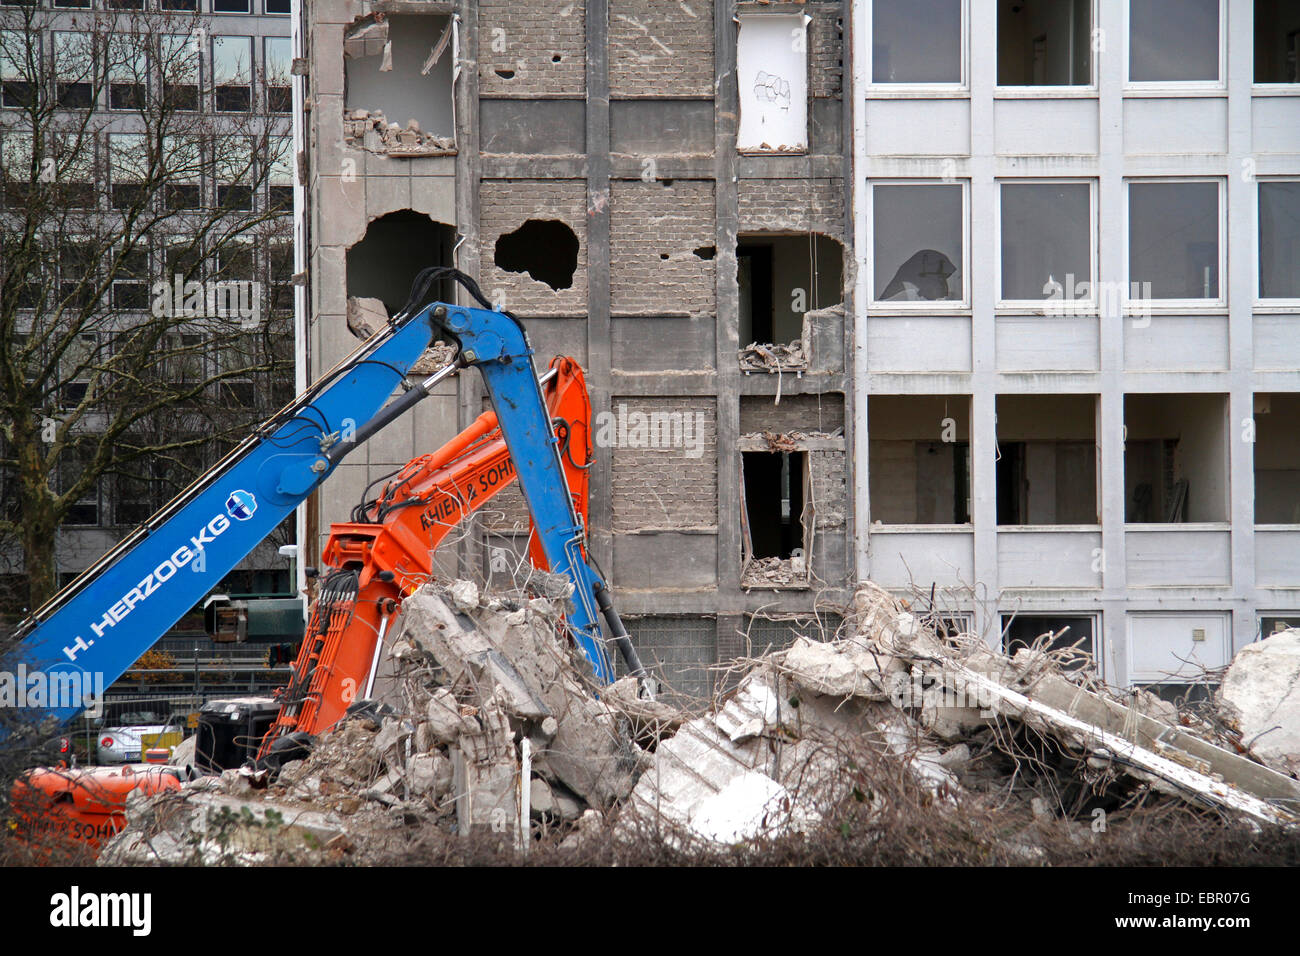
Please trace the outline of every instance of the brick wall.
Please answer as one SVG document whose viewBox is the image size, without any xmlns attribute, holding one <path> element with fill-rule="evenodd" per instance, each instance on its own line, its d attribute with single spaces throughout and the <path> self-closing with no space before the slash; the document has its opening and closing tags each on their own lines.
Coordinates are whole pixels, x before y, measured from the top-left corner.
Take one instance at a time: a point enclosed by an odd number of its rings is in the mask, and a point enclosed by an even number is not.
<svg viewBox="0 0 1300 956">
<path fill-rule="evenodd" d="M 770 398 L 758 396 L 743 396 L 740 401 L 740 434 L 748 434 L 764 432 L 817 431 L 829 432 L 844 425 L 844 401 L 842 395 L 834 393 L 783 396 L 778 406 Z"/>
<path fill-rule="evenodd" d="M 611 308 L 614 315 L 712 315 L 715 311 L 714 259 L 695 254 L 697 249 L 714 248 L 714 184 L 709 181 L 666 180 L 647 183 L 636 180 L 611 183 Z"/>
<path fill-rule="evenodd" d="M 577 180 L 502 180 L 482 182 L 480 223 L 482 246 L 480 286 L 488 297 L 496 301 L 499 293 L 504 296 L 505 307 L 520 314 L 552 314 L 585 315 L 587 292 L 587 248 L 585 228 L 585 182 Z M 571 285 L 568 289 L 555 290 L 523 273 L 508 272 L 497 267 L 494 261 L 496 240 L 502 235 L 516 230 L 528 219 L 561 220 L 573 230 L 579 240 L 578 261 Z"/>
<path fill-rule="evenodd" d="M 812 489 L 812 501 L 816 510 L 816 528 L 818 532 L 843 528 L 846 522 L 847 498 L 845 463 L 845 453 L 836 451 L 809 452 L 809 466 Z"/>
<path fill-rule="evenodd" d="M 738 184 L 740 231 L 775 230 L 814 231 L 841 238 L 844 231 L 844 185 L 841 179 L 741 179 Z"/>
<path fill-rule="evenodd" d="M 615 96 L 670 95 L 712 97 L 714 85 L 713 36 L 713 3 L 708 0 L 611 0 L 609 12 L 610 93 Z"/>
<path fill-rule="evenodd" d="M 842 88 L 842 58 L 843 40 L 839 23 L 842 11 L 838 5 L 809 4 L 805 11 L 813 18 L 808 27 L 809 89 L 811 97 L 840 97 Z"/>
<path fill-rule="evenodd" d="M 480 93 L 484 95 L 581 95 L 585 93 L 585 4 L 579 0 L 532 0 L 524 4 L 515 0 L 480 0 L 478 7 L 478 48 Z M 497 71 L 515 73 L 512 78 L 501 77 Z"/>
<path fill-rule="evenodd" d="M 717 523 L 717 489 L 716 402 L 710 398 L 655 398 L 635 396 L 612 399 L 612 407 L 617 415 L 620 405 L 626 405 L 630 439 L 635 422 L 631 413 L 640 412 L 646 415 L 680 413 L 690 416 L 693 425 L 703 421 L 702 430 L 693 433 L 691 447 L 700 449 L 697 457 L 689 457 L 684 447 L 616 447 L 602 453 L 612 454 L 612 496 L 613 528 L 615 532 L 646 530 L 716 529 Z M 603 447 L 605 443 L 598 428 L 596 442 Z"/>
</svg>

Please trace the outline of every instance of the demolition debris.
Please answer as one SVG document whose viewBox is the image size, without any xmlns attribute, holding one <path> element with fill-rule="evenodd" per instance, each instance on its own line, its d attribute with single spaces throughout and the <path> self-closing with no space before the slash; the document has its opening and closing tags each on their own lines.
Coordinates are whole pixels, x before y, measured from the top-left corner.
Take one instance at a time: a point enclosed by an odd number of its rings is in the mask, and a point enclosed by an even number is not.
<svg viewBox="0 0 1300 956">
<path fill-rule="evenodd" d="M 926 852 L 988 861 L 1044 862 L 1048 846 L 1092 846 L 1109 825 L 1154 810 L 1183 813 L 1204 822 L 1291 831 L 1300 821 L 1300 783 L 1285 771 L 1295 722 L 1274 735 L 1258 729 L 1283 711 L 1259 712 L 1260 697 L 1289 702 L 1297 692 L 1297 630 L 1276 636 L 1239 655 L 1220 706 L 1238 722 L 1192 715 L 1142 691 L 1117 696 L 1041 642 L 1007 657 L 971 635 L 945 639 L 903 602 L 871 584 L 858 589 L 838 639 L 797 638 L 791 646 L 736 664 L 718 680 L 728 690 L 709 706 L 681 707 L 648 697 L 631 677 L 601 689 L 564 634 L 561 616 L 569 586 L 547 588 L 547 597 L 485 593 L 468 581 L 428 586 L 405 601 L 374 700 L 361 702 L 303 758 L 278 767 L 247 767 L 128 803 L 128 825 L 100 855 L 104 864 L 390 862 L 446 857 L 447 847 L 476 844 L 518 856 L 544 848 L 563 854 L 601 845 L 722 848 L 862 832 L 877 843 L 898 832 L 902 821 L 954 837 L 951 849 L 928 842 Z M 1285 753 L 1261 749 L 1274 736 Z"/>
</svg>

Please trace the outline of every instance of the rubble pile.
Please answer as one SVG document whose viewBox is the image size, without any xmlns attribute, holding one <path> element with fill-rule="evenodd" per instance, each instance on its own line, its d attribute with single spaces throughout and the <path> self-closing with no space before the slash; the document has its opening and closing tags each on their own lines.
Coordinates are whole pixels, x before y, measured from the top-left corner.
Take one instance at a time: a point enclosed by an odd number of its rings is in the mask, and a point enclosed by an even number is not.
<svg viewBox="0 0 1300 956">
<path fill-rule="evenodd" d="M 388 688 L 321 737 L 307 759 L 287 763 L 278 774 L 247 767 L 130 804 L 127 827 L 100 856 L 103 863 L 208 862 L 378 862 L 405 860 L 468 836 L 517 854 L 541 846 L 564 853 L 598 841 L 679 848 L 741 846 L 764 838 L 798 839 L 856 828 L 896 834 L 900 820 L 924 820 L 939 833 L 987 818 L 988 859 L 1041 860 L 1044 826 L 1081 844 L 1098 839 L 1098 820 L 1160 805 L 1191 807 L 1230 820 L 1290 827 L 1300 822 L 1300 786 L 1285 759 L 1261 762 L 1250 749 L 1275 735 L 1258 733 L 1260 684 L 1279 674 L 1287 686 L 1263 688 L 1274 701 L 1294 701 L 1299 667 L 1284 671 L 1266 658 L 1294 662 L 1300 631 L 1263 641 L 1225 682 L 1224 710 L 1238 721 L 1198 719 L 1143 691 L 1115 696 L 1039 644 L 1007 657 L 969 635 L 943 640 L 902 601 L 869 584 L 859 588 L 838 639 L 798 639 L 785 649 L 737 663 L 718 702 L 690 710 L 648 697 L 633 677 L 597 688 L 584 661 L 564 638 L 560 615 L 571 585 L 544 574 L 545 597 L 482 593 L 471 581 L 429 586 L 407 599 L 388 651 Z"/>
<path fill-rule="evenodd" d="M 738 351 L 741 371 L 766 371 L 771 372 L 805 370 L 809 367 L 808 353 L 802 341 L 798 340 L 787 344 L 770 344 L 752 343 Z"/>
<path fill-rule="evenodd" d="M 404 126 L 395 122 L 390 122 L 382 111 L 374 110 L 355 109 L 348 111 L 344 123 L 344 140 L 346 145 L 371 152 L 398 157 L 443 155 L 455 152 L 454 139 L 422 131 L 417 120 L 409 119 Z"/>
</svg>

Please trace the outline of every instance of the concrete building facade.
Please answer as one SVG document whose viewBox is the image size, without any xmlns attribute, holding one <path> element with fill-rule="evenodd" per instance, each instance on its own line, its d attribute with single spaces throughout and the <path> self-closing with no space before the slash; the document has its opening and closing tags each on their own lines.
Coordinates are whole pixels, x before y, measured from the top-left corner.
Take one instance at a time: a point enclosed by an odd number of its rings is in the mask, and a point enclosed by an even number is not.
<svg viewBox="0 0 1300 956">
<path fill-rule="evenodd" d="M 1004 645 L 1068 625 L 1112 684 L 1174 684 L 1227 663 L 1236 649 L 1300 615 L 1300 452 L 1294 438 L 1300 395 L 1300 90 L 1295 66 L 1300 6 L 1251 0 L 1011 2 L 997 0 L 856 1 L 853 5 L 854 202 L 857 311 L 854 377 L 858 394 L 855 453 L 858 572 L 888 587 L 953 588 L 949 612 Z"/>
</svg>

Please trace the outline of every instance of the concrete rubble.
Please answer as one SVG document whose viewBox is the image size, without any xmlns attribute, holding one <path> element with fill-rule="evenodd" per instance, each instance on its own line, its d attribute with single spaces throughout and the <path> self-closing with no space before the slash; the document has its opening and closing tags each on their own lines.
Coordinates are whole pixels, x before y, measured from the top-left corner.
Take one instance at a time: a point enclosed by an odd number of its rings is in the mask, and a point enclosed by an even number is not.
<svg viewBox="0 0 1300 956">
<path fill-rule="evenodd" d="M 632 677 L 598 689 L 586 664 L 561 634 L 567 582 L 542 580 L 544 597 L 486 592 L 469 581 L 429 586 L 407 599 L 387 652 L 392 671 L 385 689 L 318 740 L 308 759 L 287 763 L 278 774 L 247 768 L 196 781 L 177 791 L 131 802 L 128 825 L 100 856 L 108 864 L 202 862 L 384 862 L 436 838 L 479 837 L 517 853 L 545 841 L 563 851 L 597 839 L 657 839 L 676 847 L 728 845 L 768 837 L 795 837 L 837 822 L 847 806 L 863 820 L 883 820 L 903 804 L 921 814 L 1001 813 L 1019 823 L 996 830 L 1013 853 L 1031 861 L 1041 853 L 1031 837 L 1035 824 L 1055 819 L 1082 841 L 1097 810 L 1161 800 L 1252 823 L 1296 826 L 1300 784 L 1293 775 L 1296 679 L 1300 671 L 1300 631 L 1287 632 L 1243 651 L 1225 681 L 1221 707 L 1235 715 L 1236 728 L 1193 717 L 1145 693 L 1114 694 L 1035 644 L 1008 658 L 969 635 L 946 641 L 898 599 L 870 584 L 859 588 L 838 639 L 805 639 L 732 668 L 728 690 L 709 706 L 688 708 L 646 698 Z M 1276 735 L 1258 728 L 1284 724 Z"/>
<path fill-rule="evenodd" d="M 344 142 L 347 146 L 375 153 L 396 157 L 407 157 L 447 155 L 455 152 L 455 141 L 449 137 L 440 137 L 421 130 L 419 122 L 412 118 L 404 124 L 389 121 L 381 110 L 354 109 L 347 112 L 344 122 Z"/>
<path fill-rule="evenodd" d="M 752 343 L 739 351 L 739 360 L 742 371 L 765 371 L 770 372 L 807 370 L 809 366 L 808 352 L 802 340 L 797 340 L 787 344 L 772 344 Z"/>
</svg>

